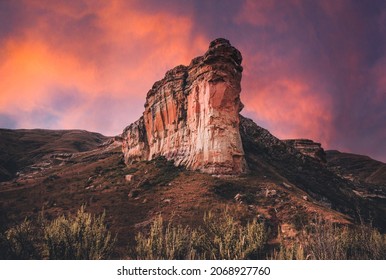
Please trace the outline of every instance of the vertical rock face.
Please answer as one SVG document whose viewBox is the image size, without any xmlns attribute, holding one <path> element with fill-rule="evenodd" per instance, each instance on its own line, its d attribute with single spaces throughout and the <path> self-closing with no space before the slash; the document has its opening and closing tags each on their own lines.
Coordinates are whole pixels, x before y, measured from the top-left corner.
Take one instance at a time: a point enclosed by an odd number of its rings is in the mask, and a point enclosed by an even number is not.
<svg viewBox="0 0 386 280">
<path fill-rule="evenodd" d="M 203 56 L 193 59 L 189 66 L 178 66 L 167 72 L 163 79 L 155 83 L 147 95 L 143 116 L 137 121 L 126 128 L 123 133 L 123 150 L 126 164 L 136 160 L 149 160 L 158 156 L 164 156 L 170 160 L 174 160 L 176 165 L 183 165 L 190 169 L 213 174 L 239 174 L 247 172 L 247 167 L 239 130 L 240 117 L 239 113 L 243 107 L 240 98 L 240 85 L 242 69 L 242 57 L 239 51 L 230 45 L 229 41 L 224 39 L 217 39 L 210 43 L 209 49 Z"/>
</svg>

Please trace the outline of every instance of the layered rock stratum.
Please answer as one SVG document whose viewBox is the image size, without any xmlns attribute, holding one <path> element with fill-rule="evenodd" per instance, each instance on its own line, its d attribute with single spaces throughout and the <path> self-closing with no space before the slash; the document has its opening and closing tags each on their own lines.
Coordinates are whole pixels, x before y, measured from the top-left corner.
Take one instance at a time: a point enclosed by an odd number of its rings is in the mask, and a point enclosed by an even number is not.
<svg viewBox="0 0 386 280">
<path fill-rule="evenodd" d="M 285 143 L 293 147 L 299 151 L 303 154 L 314 158 L 320 161 L 325 163 L 326 161 L 326 154 L 323 148 L 322 147 L 321 143 L 314 142 L 313 140 L 307 139 L 289 139 L 287 140 L 283 140 Z"/>
<path fill-rule="evenodd" d="M 243 107 L 240 98 L 241 87 L 240 83 L 243 69 L 241 65 L 242 59 L 241 53 L 225 39 L 216 39 L 210 43 L 208 51 L 203 55 L 192 60 L 189 66 L 180 65 L 167 72 L 164 78 L 154 84 L 152 88 L 147 94 L 144 113 L 140 119 L 128 126 L 123 133 L 123 151 L 126 164 L 142 160 L 150 160 L 161 155 L 174 162 L 176 166 L 183 165 L 192 170 L 198 170 L 212 174 L 237 174 L 246 173 L 248 169 L 245 159 L 244 152 L 239 130 L 240 118 L 239 113 Z"/>
</svg>

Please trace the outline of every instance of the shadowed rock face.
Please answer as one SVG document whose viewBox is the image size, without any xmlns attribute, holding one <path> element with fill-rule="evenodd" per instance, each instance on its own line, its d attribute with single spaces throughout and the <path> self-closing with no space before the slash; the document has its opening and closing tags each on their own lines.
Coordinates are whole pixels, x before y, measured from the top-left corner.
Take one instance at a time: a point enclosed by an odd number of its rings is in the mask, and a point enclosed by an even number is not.
<svg viewBox="0 0 386 280">
<path fill-rule="evenodd" d="M 126 128 L 123 133 L 123 153 L 127 164 L 137 160 L 149 160 L 158 156 L 164 156 L 170 160 L 174 160 L 176 165 L 183 165 L 192 170 L 200 170 L 207 173 L 216 174 L 238 174 L 245 173 L 247 169 L 243 148 L 239 131 L 239 113 L 243 107 L 240 98 L 240 86 L 242 67 L 242 57 L 239 51 L 230 45 L 229 41 L 224 39 L 215 39 L 211 44 L 205 55 L 193 59 L 189 66 L 178 66 L 167 72 L 164 78 L 153 85 L 152 89 L 148 92 L 143 115 L 140 119 Z"/>
<path fill-rule="evenodd" d="M 321 162 L 326 163 L 326 154 L 320 143 L 317 143 L 311 140 L 307 139 L 289 139 L 287 140 L 283 140 L 285 143 L 293 147 L 298 150 L 303 154 L 314 158 L 320 161 Z"/>
</svg>

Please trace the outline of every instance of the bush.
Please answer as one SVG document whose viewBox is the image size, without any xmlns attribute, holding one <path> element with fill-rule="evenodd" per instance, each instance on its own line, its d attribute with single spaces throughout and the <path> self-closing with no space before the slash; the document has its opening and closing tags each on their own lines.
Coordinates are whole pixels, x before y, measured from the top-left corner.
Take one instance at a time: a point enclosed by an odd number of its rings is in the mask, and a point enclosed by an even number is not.
<svg viewBox="0 0 386 280">
<path fill-rule="evenodd" d="M 50 223 L 44 228 L 44 237 L 46 252 L 49 259 L 62 259 L 60 260 L 72 259 L 97 260 L 109 258 L 111 255 L 115 246 L 116 238 L 112 238 L 111 234 L 107 229 L 104 223 L 105 213 L 97 217 L 85 212 L 83 205 L 75 217 L 66 218 L 65 216 L 61 216 Z"/>
<path fill-rule="evenodd" d="M 379 233 L 379 231 L 368 225 L 361 225 L 352 227 L 344 226 L 338 226 L 330 222 L 317 218 L 307 231 L 303 232 L 297 240 L 290 245 L 285 246 L 281 244 L 279 251 L 274 252 L 272 259 L 304 259 L 327 260 L 361 260 L 386 259 L 386 236 Z"/>
<path fill-rule="evenodd" d="M 383 235 L 377 230 L 369 226 L 365 225 L 361 225 L 347 232 L 347 248 L 346 259 L 369 260 L 386 260 L 386 236 L 384 233 Z"/>
<path fill-rule="evenodd" d="M 81 207 L 76 216 L 67 218 L 62 216 L 50 222 L 47 221 L 42 217 L 34 224 L 27 220 L 9 229 L 3 234 L 0 233 L 0 259 L 42 259 L 46 258 L 51 259 L 104 259 L 109 258 L 112 253 L 115 243 L 115 238 L 112 238 L 104 223 L 105 214 L 96 217 L 84 211 L 84 207 Z"/>
<path fill-rule="evenodd" d="M 345 259 L 347 242 L 347 231 L 343 228 L 331 223 L 318 218 L 315 223 L 311 225 L 310 231 L 305 235 L 303 237 L 305 243 L 304 248 L 306 254 L 310 255 L 312 259 L 321 260 L 336 260 Z"/>
<path fill-rule="evenodd" d="M 257 258 L 266 244 L 266 233 L 264 225 L 254 220 L 243 226 L 232 217 L 227 210 L 219 215 L 215 215 L 211 212 L 205 214 L 203 219 L 204 227 L 193 230 L 187 226 L 185 228 L 181 225 L 174 226 L 169 222 L 165 228 L 161 215 L 152 224 L 148 236 L 139 233 L 136 237 L 136 246 L 132 257 L 138 259 L 244 259 Z"/>
<path fill-rule="evenodd" d="M 306 243 L 305 250 L 313 259 L 322 260 L 343 260 L 358 259 L 362 260 L 383 259 L 386 257 L 386 242 L 385 235 L 381 235 L 379 231 L 367 225 L 363 225 L 352 227 L 344 226 L 342 228 L 328 222 L 321 221 L 316 223 L 313 227 L 311 232 L 305 237 Z"/>
<path fill-rule="evenodd" d="M 173 227 L 170 221 L 165 228 L 162 217 L 163 216 L 158 216 L 152 223 L 148 237 L 146 237 L 141 233 L 138 234 L 135 239 L 137 243 L 134 254 L 134 258 L 141 259 L 173 260 L 174 259 L 195 259 L 195 244 L 199 237 L 198 231 L 192 230 L 188 227 L 184 227 L 180 225 L 174 226 Z"/>
<path fill-rule="evenodd" d="M 20 224 L 8 229 L 5 233 L 0 235 L 0 258 L 5 259 L 37 259 L 41 258 L 41 251 L 39 247 L 39 235 L 36 228 L 32 226 L 31 222 L 26 219 Z"/>
<path fill-rule="evenodd" d="M 292 216 L 291 220 L 290 220 L 295 229 L 298 231 L 302 230 L 305 226 L 309 223 L 308 218 L 306 214 L 302 212 L 297 212 Z"/>
<path fill-rule="evenodd" d="M 205 259 L 227 259 L 229 260 L 254 259 L 258 258 L 259 254 L 265 246 L 266 240 L 266 233 L 264 225 L 254 220 L 243 226 L 231 216 L 228 210 L 226 210 L 219 215 L 215 215 L 211 212 L 204 215 L 204 225 L 207 233 L 204 236 L 204 245 L 205 249 L 204 256 Z"/>
<path fill-rule="evenodd" d="M 8 246 L 7 241 L 3 233 L 1 231 L 0 234 L 0 260 L 9 259 Z"/>
</svg>

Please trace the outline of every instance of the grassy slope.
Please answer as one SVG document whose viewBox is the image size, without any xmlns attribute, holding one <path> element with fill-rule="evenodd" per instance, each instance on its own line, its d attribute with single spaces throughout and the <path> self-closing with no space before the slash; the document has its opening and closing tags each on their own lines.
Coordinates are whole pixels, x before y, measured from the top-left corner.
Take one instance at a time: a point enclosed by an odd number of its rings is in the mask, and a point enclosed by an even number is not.
<svg viewBox="0 0 386 280">
<path fill-rule="evenodd" d="M 41 129 L 25 130 L 26 129 L 18 130 L 0 129 L 0 182 L 8 180 L 14 177 L 16 172 L 39 161 L 43 158 L 53 153 L 70 153 L 90 150 L 95 148 L 108 138 L 100 134 L 79 130 L 45 130 Z"/>
<path fill-rule="evenodd" d="M 347 176 L 352 175 L 360 180 L 368 183 L 381 184 L 386 184 L 386 164 L 366 156 L 347 153 L 343 153 L 338 151 L 328 151 L 326 152 L 328 164 L 331 167 L 339 168 L 343 175 Z"/>
</svg>

